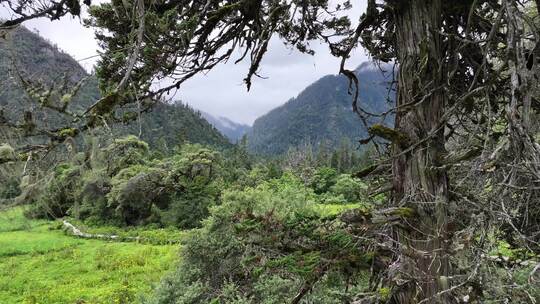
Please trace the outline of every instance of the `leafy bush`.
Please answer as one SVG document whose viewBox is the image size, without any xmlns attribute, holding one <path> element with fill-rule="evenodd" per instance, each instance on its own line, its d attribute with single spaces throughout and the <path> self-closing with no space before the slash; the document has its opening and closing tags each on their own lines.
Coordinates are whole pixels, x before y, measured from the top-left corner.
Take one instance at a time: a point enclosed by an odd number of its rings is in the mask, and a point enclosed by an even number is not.
<svg viewBox="0 0 540 304">
<path fill-rule="evenodd" d="M 80 219 L 89 219 L 96 223 L 102 223 L 111 218 L 113 213 L 112 209 L 108 204 L 106 196 L 109 192 L 111 187 L 111 180 L 104 170 L 95 170 L 84 172 L 81 178 L 81 184 L 80 189 L 77 194 L 78 198 L 71 211 L 71 215 Z"/>
<path fill-rule="evenodd" d="M 63 164 L 56 169 L 38 199 L 39 203 L 27 214 L 32 217 L 45 217 L 54 218 L 68 215 L 97 224 L 110 224 L 124 226 L 155 224 L 159 226 L 174 226 L 182 228 L 191 228 L 200 226 L 201 220 L 207 217 L 209 207 L 217 203 L 222 188 L 220 177 L 220 158 L 219 153 L 199 145 L 185 145 L 173 156 L 160 160 L 148 158 L 148 146 L 134 137 L 127 137 L 116 141 L 95 158 L 105 158 L 103 162 L 96 161 L 88 162 L 75 159 L 73 164 Z"/>
<path fill-rule="evenodd" d="M 166 206 L 158 205 L 161 223 L 166 226 L 174 226 L 184 228 L 190 228 L 199 227 L 201 220 L 207 217 L 209 208 L 217 203 L 218 198 L 221 191 L 221 186 L 219 178 L 221 169 L 219 153 L 198 145 L 186 145 L 180 150 L 178 154 L 164 161 L 167 174 L 164 180 L 167 189 L 169 189 L 169 200 Z"/>
<path fill-rule="evenodd" d="M 321 203 L 326 204 L 334 205 L 347 204 L 351 202 L 351 201 L 346 199 L 343 194 L 336 195 L 336 194 L 329 192 L 328 192 L 321 194 L 319 197 Z"/>
<path fill-rule="evenodd" d="M 0 180 L 1 184 L 0 185 L 0 199 L 9 199 L 14 198 L 20 195 L 21 193 L 20 185 L 20 181 L 19 178 L 13 176 L 9 176 L 4 180 Z"/>
<path fill-rule="evenodd" d="M 348 174 L 342 174 L 337 177 L 335 184 L 329 189 L 333 194 L 338 196 L 341 195 L 348 202 L 357 202 L 361 200 L 361 198 L 365 196 L 365 192 L 367 189 L 367 185 L 366 185 L 358 179 L 354 178 Z"/>
<path fill-rule="evenodd" d="M 48 182 L 39 198 L 34 206 L 27 211 L 26 215 L 33 218 L 46 218 L 53 219 L 65 216 L 77 200 L 76 192 L 80 184 L 81 167 L 66 163 L 65 163 L 56 167 L 53 174 L 52 179 Z"/>
<path fill-rule="evenodd" d="M 329 191 L 331 187 L 335 184 L 338 174 L 336 170 L 332 168 L 328 167 L 322 167 L 317 169 L 310 183 L 310 187 L 314 189 L 315 193 L 320 194 L 324 193 Z"/>
<path fill-rule="evenodd" d="M 283 173 L 275 163 L 270 162 L 268 163 L 261 163 L 257 164 L 249 171 L 245 170 L 241 176 L 237 176 L 233 186 L 237 186 L 238 188 L 253 187 L 271 179 L 279 178 Z M 226 168 L 230 170 L 235 170 L 235 168 Z"/>
<path fill-rule="evenodd" d="M 123 138 L 117 139 L 105 149 L 103 155 L 107 170 L 108 176 L 114 176 L 121 170 L 130 166 L 138 164 L 143 164 L 145 159 L 149 156 L 149 148 L 147 143 L 138 139 L 136 136 L 131 135 Z"/>
<path fill-rule="evenodd" d="M 337 221 L 328 221 L 318 216 L 315 210 L 315 194 L 293 175 L 287 173 L 281 178 L 272 180 L 255 187 L 249 187 L 244 190 L 229 191 L 224 194 L 222 205 L 211 208 L 211 215 L 204 223 L 202 229 L 195 230 L 184 243 L 180 265 L 176 271 L 165 278 L 152 299 L 148 299 L 147 303 L 161 304 L 200 303 L 285 303 L 294 297 L 306 282 L 313 282 L 316 291 L 306 296 L 306 303 L 341 303 L 350 298 L 349 292 L 362 286 L 354 283 L 360 276 L 353 270 L 369 266 L 370 257 L 354 250 L 354 243 L 342 225 Z M 344 268 L 350 269 L 351 288 L 347 292 L 345 287 L 347 278 L 343 273 Z"/>
<path fill-rule="evenodd" d="M 107 194 L 108 206 L 114 208 L 114 215 L 121 224 L 128 225 L 139 225 L 148 222 L 152 214 L 152 206 L 167 199 L 167 194 L 164 190 L 164 186 L 162 181 L 166 174 L 165 170 L 137 165 L 121 170 L 112 180 L 112 185 L 111 192 Z"/>
</svg>

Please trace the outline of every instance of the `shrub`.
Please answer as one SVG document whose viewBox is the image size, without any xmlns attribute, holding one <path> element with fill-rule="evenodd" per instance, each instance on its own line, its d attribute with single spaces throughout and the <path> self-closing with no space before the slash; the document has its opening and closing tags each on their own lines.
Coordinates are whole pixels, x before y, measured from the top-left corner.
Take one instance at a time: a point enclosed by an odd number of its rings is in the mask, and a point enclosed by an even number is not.
<svg viewBox="0 0 540 304">
<path fill-rule="evenodd" d="M 85 172 L 82 177 L 80 189 L 77 194 L 78 199 L 72 209 L 71 215 L 79 219 L 88 219 L 96 223 L 102 223 L 106 222 L 113 217 L 113 210 L 108 204 L 106 196 L 109 192 L 111 188 L 111 179 L 109 178 L 104 170 L 94 170 Z"/>
<path fill-rule="evenodd" d="M 336 170 L 332 168 L 328 167 L 322 167 L 317 169 L 310 183 L 310 187 L 314 189 L 315 193 L 320 194 L 324 193 L 329 191 L 331 187 L 335 184 L 338 174 Z"/>
<path fill-rule="evenodd" d="M 138 139 L 137 137 L 131 135 L 123 138 L 117 139 L 104 150 L 104 155 L 108 176 L 114 176 L 121 170 L 130 166 L 138 164 L 144 164 L 145 159 L 149 156 L 149 148 L 147 143 Z"/>
<path fill-rule="evenodd" d="M 358 179 L 354 178 L 348 174 L 342 174 L 337 177 L 336 182 L 330 189 L 333 194 L 338 196 L 341 195 L 345 198 L 346 201 L 351 202 L 358 202 L 361 198 L 365 196 L 365 193 L 367 189 L 367 185 L 366 185 Z"/>
<path fill-rule="evenodd" d="M 26 215 L 33 218 L 46 218 L 53 219 L 62 217 L 67 215 L 72 206 L 74 205 L 77 199 L 76 192 L 80 184 L 80 176 L 81 172 L 80 167 L 65 163 L 57 166 L 51 179 L 46 185 L 41 195 L 39 196 L 35 205 L 27 211 Z"/>
<path fill-rule="evenodd" d="M 341 194 L 337 195 L 331 192 L 327 192 L 322 194 L 319 196 L 321 203 L 326 204 L 331 204 L 335 205 L 344 204 L 350 203 L 350 201 L 345 198 L 343 194 Z"/>
<path fill-rule="evenodd" d="M 227 191 L 223 196 L 223 204 L 211 208 L 211 215 L 204 223 L 202 229 L 195 230 L 185 241 L 182 248 L 179 268 L 163 280 L 152 299 L 148 299 L 147 303 L 161 304 L 200 303 L 284 303 L 293 298 L 304 283 L 318 281 L 313 293 L 306 296 L 306 303 L 341 303 L 347 299 L 346 280 L 343 269 L 358 269 L 361 262 L 368 269 L 369 259 L 354 249 L 352 239 L 338 222 L 333 222 L 320 218 L 314 210 L 316 203 L 311 199 L 316 195 L 300 180 L 288 172 L 281 178 L 265 182 L 256 187 L 249 187 L 244 190 Z M 324 263 L 327 272 L 320 278 L 318 272 Z M 340 260 L 335 264 L 324 262 Z M 354 267 L 350 266 L 351 261 L 358 264 Z M 355 290 L 353 282 L 351 289 Z"/>
<path fill-rule="evenodd" d="M 187 189 L 185 193 L 177 193 L 172 195 L 168 208 L 164 210 L 159 209 L 159 215 L 161 223 L 165 226 L 172 226 L 185 229 L 200 227 L 201 221 L 208 216 L 210 207 L 216 204 L 216 197 L 215 193 L 219 190 L 214 190 L 206 189 L 202 191 L 200 190 Z"/>
<path fill-rule="evenodd" d="M 198 145 L 186 145 L 174 156 L 161 160 L 147 161 L 143 164 L 134 164 L 122 169 L 107 182 L 100 184 L 100 180 L 106 180 L 106 170 L 98 175 L 97 179 L 89 179 L 84 185 L 81 195 L 85 195 L 89 198 L 81 197 L 82 204 L 78 214 L 84 218 L 92 213 L 95 217 L 108 218 L 113 223 L 120 225 L 138 225 L 156 223 L 165 226 L 173 226 L 183 228 L 191 228 L 200 226 L 200 221 L 208 215 L 208 208 L 216 203 L 220 190 L 217 179 L 219 175 L 219 156 L 216 152 Z M 90 212 L 89 210 L 96 207 L 100 212 Z"/>
<path fill-rule="evenodd" d="M 9 176 L 11 177 L 8 177 L 4 180 L 0 180 L 1 184 L 0 185 L 0 199 L 11 199 L 16 197 L 20 195 L 21 193 L 20 185 L 20 181 L 19 178 L 13 176 Z"/>
<path fill-rule="evenodd" d="M 199 227 L 201 220 L 207 217 L 209 213 L 208 211 L 211 206 L 215 205 L 219 197 L 221 185 L 219 181 L 220 172 L 221 168 L 220 163 L 220 155 L 216 152 L 198 145 L 187 145 L 182 148 L 178 154 L 165 161 L 164 165 L 167 169 L 167 174 L 164 180 L 166 186 L 170 193 L 168 204 L 164 206 L 159 205 L 161 222 L 167 226 L 171 225 L 182 228 L 190 228 Z"/>
<path fill-rule="evenodd" d="M 122 224 L 129 225 L 138 225 L 146 223 L 152 214 L 152 205 L 167 200 L 167 194 L 164 190 L 163 179 L 167 173 L 163 170 L 139 165 L 124 169 L 117 174 L 112 180 L 112 187 L 111 192 L 107 194 L 108 206 L 114 209 L 114 215 Z"/>
<path fill-rule="evenodd" d="M 274 179 L 279 179 L 283 175 L 283 171 L 279 168 L 275 162 L 270 162 L 266 163 L 261 163 L 256 165 L 248 174 L 245 179 L 244 183 L 253 187 L 267 181 Z"/>
<path fill-rule="evenodd" d="M 160 226 L 173 226 L 181 228 L 189 228 L 200 227 L 202 219 L 207 217 L 211 206 L 216 205 L 223 185 L 220 176 L 221 169 L 219 153 L 199 145 L 185 145 L 173 156 L 160 160 L 150 160 L 145 157 L 148 145 L 131 136 L 116 141 L 107 148 L 104 154 L 110 156 L 105 166 L 99 166 L 99 162 L 90 163 L 74 159 L 74 164 L 63 164 L 57 167 L 38 199 L 38 203 L 29 211 L 28 216 L 55 218 L 70 215 L 78 219 L 89 221 L 95 224 L 104 223 L 122 226 L 153 224 Z"/>
</svg>

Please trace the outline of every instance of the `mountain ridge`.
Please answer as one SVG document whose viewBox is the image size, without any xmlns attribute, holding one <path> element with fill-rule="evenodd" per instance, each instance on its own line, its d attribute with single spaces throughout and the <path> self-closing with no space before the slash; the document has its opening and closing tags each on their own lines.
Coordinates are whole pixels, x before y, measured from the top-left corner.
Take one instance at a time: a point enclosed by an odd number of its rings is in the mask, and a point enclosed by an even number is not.
<svg viewBox="0 0 540 304">
<path fill-rule="evenodd" d="M 308 143 L 315 145 L 325 141 L 332 145 L 336 145 L 345 137 L 355 142 L 367 136 L 367 131 L 363 125 L 361 119 L 353 112 L 351 104 L 353 98 L 348 94 L 349 80 L 344 75 L 326 75 L 308 86 L 295 97 L 290 99 L 284 104 L 275 108 L 264 115 L 256 119 L 251 130 L 248 134 L 248 143 L 250 151 L 264 155 L 277 155 L 285 153 L 290 147 L 296 147 Z M 388 110 L 393 102 L 393 96 L 388 84 L 391 79 L 380 71 L 379 67 L 369 62 L 365 62 L 354 71 L 359 79 L 359 105 L 369 112 L 374 113 L 382 113 Z M 390 70 L 391 66 L 381 67 Z M 384 122 L 389 123 L 389 119 Z"/>
<path fill-rule="evenodd" d="M 199 111 L 203 117 L 219 131 L 224 135 L 233 143 L 237 142 L 245 135 L 250 131 L 251 127 L 249 125 L 236 122 L 226 117 L 222 116 L 215 116 L 207 112 Z"/>
<path fill-rule="evenodd" d="M 50 110 L 42 109 L 36 105 L 30 105 L 27 95 L 12 75 L 14 61 L 23 76 L 49 83 L 56 82 L 66 74 L 72 86 L 83 78 L 87 78 L 77 95 L 73 99 L 69 106 L 70 111 L 79 111 L 86 108 L 100 98 L 100 94 L 96 77 L 87 73 L 85 69 L 72 57 L 41 36 L 21 26 L 10 32 L 8 39 L 0 41 L 0 85 L 3 89 L 0 93 L 0 108 L 6 109 L 10 120 L 20 121 L 25 110 L 30 106 L 34 107 L 36 114 L 35 121 L 45 121 L 42 117 L 48 116 L 49 127 L 61 126 L 66 121 L 57 113 Z M 149 113 L 144 113 L 141 117 L 142 134 L 141 139 L 147 141 L 153 146 L 159 145 L 172 147 L 184 140 L 192 142 L 222 147 L 230 147 L 228 140 L 222 135 L 196 111 L 187 105 L 158 103 Z M 114 136 L 121 136 L 127 134 L 138 134 L 139 121 L 128 124 L 120 124 L 114 131 Z"/>
</svg>

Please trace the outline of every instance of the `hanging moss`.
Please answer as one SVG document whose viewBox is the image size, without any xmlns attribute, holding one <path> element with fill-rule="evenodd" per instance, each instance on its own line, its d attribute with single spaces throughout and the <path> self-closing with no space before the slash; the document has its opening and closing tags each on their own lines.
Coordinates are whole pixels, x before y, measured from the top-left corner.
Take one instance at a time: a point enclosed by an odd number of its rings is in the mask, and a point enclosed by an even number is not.
<svg viewBox="0 0 540 304">
<path fill-rule="evenodd" d="M 381 124 L 376 124 L 369 128 L 369 133 L 376 136 L 380 137 L 389 141 L 400 145 L 405 146 L 409 145 L 410 140 L 407 135 L 394 129 L 385 126 Z"/>
<path fill-rule="evenodd" d="M 378 293 L 381 301 L 385 302 L 389 300 L 391 295 L 391 289 L 387 287 L 381 287 L 380 289 L 379 287 Z"/>
<path fill-rule="evenodd" d="M 61 102 L 62 104 L 66 104 L 70 103 L 73 97 L 73 95 L 71 94 L 64 94 L 61 98 Z"/>
<path fill-rule="evenodd" d="M 74 128 L 65 128 L 58 131 L 58 136 L 61 138 L 74 137 L 78 134 L 78 130 Z"/>
<path fill-rule="evenodd" d="M 16 154 L 15 151 L 10 145 L 6 144 L 2 144 L 1 146 L 0 144 L 0 161 L 5 160 L 3 161 L 13 160 L 16 158 Z"/>
</svg>

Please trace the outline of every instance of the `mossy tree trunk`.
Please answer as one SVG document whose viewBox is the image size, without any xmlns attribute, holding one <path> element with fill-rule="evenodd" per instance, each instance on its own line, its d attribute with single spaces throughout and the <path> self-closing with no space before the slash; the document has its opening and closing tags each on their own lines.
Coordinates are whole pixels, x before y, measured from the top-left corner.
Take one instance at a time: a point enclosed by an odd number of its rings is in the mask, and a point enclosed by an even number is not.
<svg viewBox="0 0 540 304">
<path fill-rule="evenodd" d="M 441 125 L 446 103 L 446 95 L 442 88 L 445 84 L 444 55 L 439 29 L 441 29 L 442 0 L 409 0 L 396 3 L 396 38 L 398 61 L 400 66 L 398 84 L 397 112 L 395 120 L 395 130 L 409 139 L 406 143 L 398 141 L 393 144 L 394 161 L 393 166 L 393 201 L 395 205 L 412 208 L 417 215 L 406 220 L 404 227 L 398 228 L 395 232 L 397 254 L 393 279 L 399 288 L 393 299 L 395 303 L 453 303 L 451 297 L 444 291 L 448 289 L 448 277 L 452 272 L 445 247 L 449 197 L 447 172 L 440 164 L 446 153 L 445 148 L 444 129 Z"/>
</svg>

